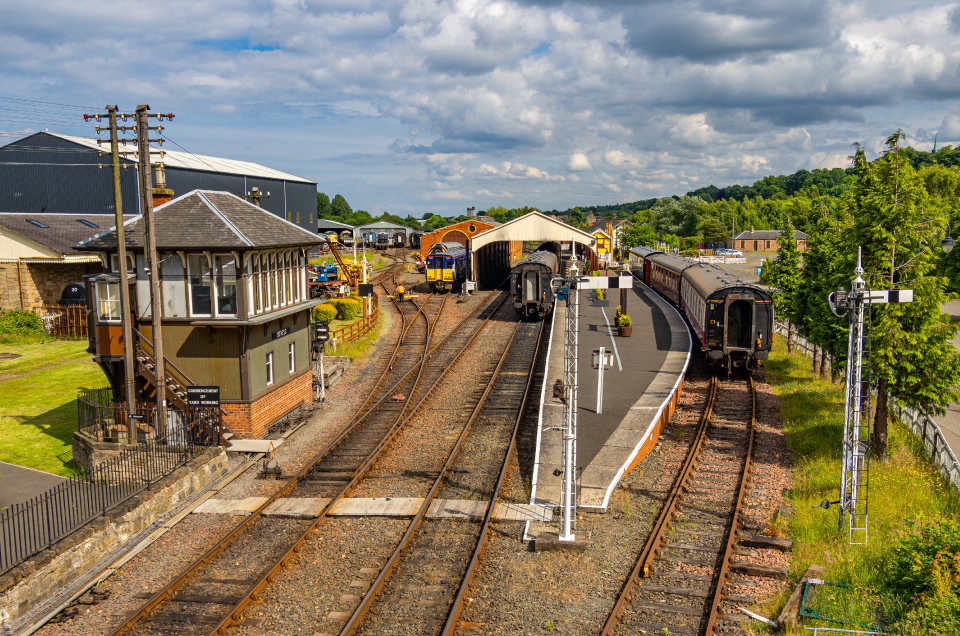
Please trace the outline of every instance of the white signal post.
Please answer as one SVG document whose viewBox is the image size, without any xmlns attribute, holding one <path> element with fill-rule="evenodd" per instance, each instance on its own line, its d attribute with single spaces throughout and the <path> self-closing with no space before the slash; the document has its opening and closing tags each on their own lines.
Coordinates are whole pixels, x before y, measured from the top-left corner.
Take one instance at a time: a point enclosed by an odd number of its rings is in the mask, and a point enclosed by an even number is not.
<svg viewBox="0 0 960 636">
<path fill-rule="evenodd" d="M 606 351 L 604 346 L 598 349 L 593 351 L 593 368 L 598 370 L 598 381 L 597 404 L 596 410 L 597 414 L 602 414 L 603 380 L 604 370 L 612 368 L 612 353 Z"/>
<path fill-rule="evenodd" d="M 570 279 L 558 278 L 553 280 L 554 289 L 558 291 L 566 284 L 568 288 L 567 313 L 564 354 L 564 386 L 563 475 L 561 521 L 562 529 L 558 539 L 562 541 L 574 541 L 576 536 L 572 533 L 576 512 L 576 498 L 575 483 L 578 392 L 579 318 L 580 289 L 624 289 L 633 287 L 633 275 L 602 277 L 580 277 L 575 251 L 576 241 L 571 241 Z M 600 362 L 612 364 L 612 354 L 601 349 Z M 598 396 L 598 413 L 600 412 L 602 389 L 602 376 Z"/>
<path fill-rule="evenodd" d="M 833 504 L 839 504 L 839 524 L 842 529 L 845 514 L 848 519 L 848 536 L 850 545 L 866 545 L 868 536 L 869 438 L 870 367 L 864 360 L 865 348 L 869 346 L 870 334 L 866 333 L 866 306 L 874 304 L 903 303 L 914 302 L 914 290 L 867 290 L 863 276 L 862 251 L 858 249 L 858 260 L 850 293 L 842 289 L 829 295 L 828 299 L 832 312 L 838 316 L 848 315 L 849 326 L 844 425 L 840 500 L 836 502 L 823 501 L 819 507 L 827 509 Z"/>
</svg>

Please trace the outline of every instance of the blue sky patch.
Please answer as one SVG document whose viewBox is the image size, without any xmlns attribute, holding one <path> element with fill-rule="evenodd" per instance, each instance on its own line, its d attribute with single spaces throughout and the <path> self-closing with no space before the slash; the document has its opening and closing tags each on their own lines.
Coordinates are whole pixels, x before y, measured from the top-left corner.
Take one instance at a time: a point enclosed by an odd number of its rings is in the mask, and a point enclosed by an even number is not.
<svg viewBox="0 0 960 636">
<path fill-rule="evenodd" d="M 241 51 L 246 50 L 261 51 L 267 51 L 280 50 L 279 46 L 266 45 L 262 44 L 252 44 L 248 38 L 236 38 L 232 39 L 210 40 L 197 41 L 197 45 L 206 46 L 218 49 L 224 51 Z"/>
</svg>

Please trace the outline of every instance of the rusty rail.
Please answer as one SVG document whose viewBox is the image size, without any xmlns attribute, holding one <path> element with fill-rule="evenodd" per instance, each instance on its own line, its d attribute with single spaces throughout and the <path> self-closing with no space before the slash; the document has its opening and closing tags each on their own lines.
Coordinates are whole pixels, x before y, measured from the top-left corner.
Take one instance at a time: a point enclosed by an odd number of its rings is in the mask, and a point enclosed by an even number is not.
<svg viewBox="0 0 960 636">
<path fill-rule="evenodd" d="M 667 528 L 674 517 L 684 489 L 691 476 L 704 441 L 718 390 L 719 383 L 715 375 L 710 379 L 710 386 L 706 404 L 698 424 L 698 428 L 694 441 L 672 486 L 651 531 L 629 576 L 601 632 L 601 636 L 613 636 L 616 625 L 620 623 L 620 617 L 639 578 L 648 576 L 652 562 L 663 543 Z"/>
<path fill-rule="evenodd" d="M 749 425 L 747 452 L 741 477 L 738 486 L 738 495 L 720 571 L 711 604 L 705 634 L 709 636 L 714 636 L 716 622 L 719 616 L 722 595 L 729 569 L 730 561 L 740 525 L 740 515 L 751 465 L 756 425 L 756 395 L 754 382 L 751 376 L 749 380 L 751 397 L 751 415 Z"/>
</svg>

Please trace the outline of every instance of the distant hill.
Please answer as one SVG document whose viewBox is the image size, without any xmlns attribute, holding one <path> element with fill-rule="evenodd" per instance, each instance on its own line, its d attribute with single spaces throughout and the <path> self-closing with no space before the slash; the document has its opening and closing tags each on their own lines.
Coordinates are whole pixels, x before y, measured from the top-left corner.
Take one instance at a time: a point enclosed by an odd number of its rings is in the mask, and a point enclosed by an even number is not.
<svg viewBox="0 0 960 636">
<path fill-rule="evenodd" d="M 723 200 L 733 200 L 742 201 L 749 198 L 762 197 L 766 200 L 786 199 L 805 188 L 816 186 L 822 195 L 840 196 L 849 188 L 855 169 L 851 168 L 815 169 L 811 171 L 803 169 L 789 175 L 767 176 L 748 186 L 736 184 L 720 187 L 712 185 L 686 192 L 684 196 L 698 196 L 708 203 Z M 935 153 L 916 150 L 911 147 L 905 148 L 905 153 L 915 168 L 938 163 L 951 166 L 960 166 L 960 147 L 944 146 Z M 579 206 L 585 214 L 592 211 L 597 217 L 608 217 L 631 215 L 638 211 L 650 209 L 657 200 L 665 196 L 614 205 L 592 206 Z M 568 214 L 575 208 L 571 208 L 558 214 Z M 671 195 L 675 199 L 680 199 L 681 195 Z"/>
</svg>

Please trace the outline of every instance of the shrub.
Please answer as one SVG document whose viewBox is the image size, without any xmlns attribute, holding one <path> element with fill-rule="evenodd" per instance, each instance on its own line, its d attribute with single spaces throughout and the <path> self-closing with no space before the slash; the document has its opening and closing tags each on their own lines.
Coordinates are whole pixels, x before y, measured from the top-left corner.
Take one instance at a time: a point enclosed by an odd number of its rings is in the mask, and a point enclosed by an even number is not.
<svg viewBox="0 0 960 636">
<path fill-rule="evenodd" d="M 616 308 L 615 314 L 617 319 L 619 319 L 622 313 L 622 310 L 620 305 L 619 304 Z"/>
<path fill-rule="evenodd" d="M 311 318 L 313 322 L 328 322 L 334 320 L 338 314 L 338 309 L 330 304 L 326 303 L 314 307 L 311 312 Z"/>
<path fill-rule="evenodd" d="M 4 311 L 0 310 L 0 335 L 15 335 L 19 336 L 34 335 L 39 335 L 44 333 L 44 327 L 42 319 L 37 315 L 31 312 L 14 309 L 15 310 Z"/>
<path fill-rule="evenodd" d="M 337 299 L 331 300 L 329 304 L 336 308 L 337 312 L 337 318 L 344 320 L 351 320 L 357 316 L 361 310 L 360 304 L 356 300 L 348 298 L 349 299 Z"/>
<path fill-rule="evenodd" d="M 632 322 L 629 316 L 625 314 L 619 314 L 618 320 L 619 326 L 624 327 L 628 327 L 632 326 Z"/>
<path fill-rule="evenodd" d="M 918 523 L 907 522 L 915 528 L 900 535 L 887 560 L 887 578 L 889 587 L 899 594 L 908 597 L 923 595 L 934 595 L 942 598 L 960 592 L 960 523 L 950 518 L 939 518 L 935 520 L 922 520 Z"/>
<path fill-rule="evenodd" d="M 595 293 L 597 300 L 604 300 L 604 291 L 601 289 L 596 289 Z"/>
</svg>

